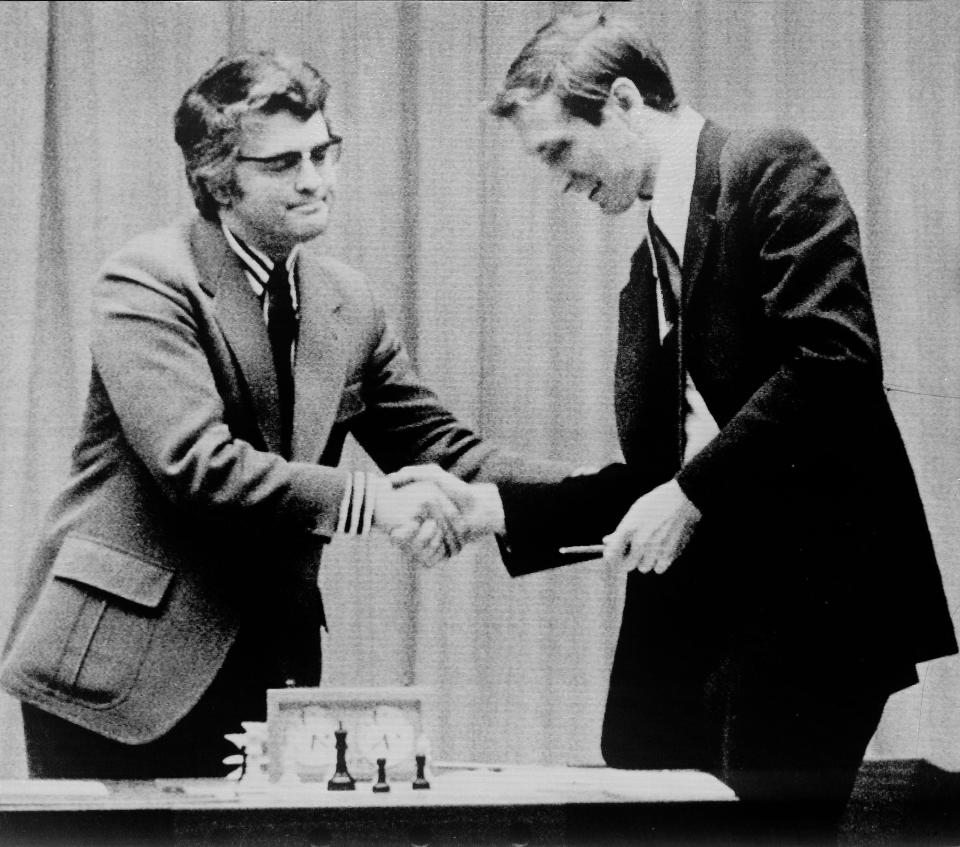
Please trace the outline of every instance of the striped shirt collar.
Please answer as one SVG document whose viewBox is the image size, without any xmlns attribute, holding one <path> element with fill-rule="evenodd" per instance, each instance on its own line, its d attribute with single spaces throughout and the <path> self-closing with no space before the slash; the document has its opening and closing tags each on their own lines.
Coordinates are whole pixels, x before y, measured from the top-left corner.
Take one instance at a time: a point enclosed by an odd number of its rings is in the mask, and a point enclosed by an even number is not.
<svg viewBox="0 0 960 847">
<path fill-rule="evenodd" d="M 258 298 L 263 299 L 265 287 L 275 263 L 265 254 L 251 245 L 243 241 L 229 230 L 222 222 L 221 227 L 228 244 L 240 260 L 244 268 L 249 284 Z M 290 283 L 292 301 L 294 309 L 298 309 L 298 297 L 294 271 L 300 250 L 300 245 L 296 244 L 288 255 L 285 261 Z"/>
</svg>

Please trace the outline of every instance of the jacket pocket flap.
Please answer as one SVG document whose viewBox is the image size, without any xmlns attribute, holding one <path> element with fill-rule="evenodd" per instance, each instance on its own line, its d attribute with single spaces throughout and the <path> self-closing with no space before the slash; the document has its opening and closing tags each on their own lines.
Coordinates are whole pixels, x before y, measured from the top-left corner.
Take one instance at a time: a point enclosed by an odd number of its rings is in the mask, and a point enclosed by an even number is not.
<svg viewBox="0 0 960 847">
<path fill-rule="evenodd" d="M 51 572 L 56 578 L 78 582 L 144 607 L 155 608 L 160 604 L 173 577 L 174 571 L 117 550 L 89 538 L 70 536 L 64 541 Z"/>
</svg>

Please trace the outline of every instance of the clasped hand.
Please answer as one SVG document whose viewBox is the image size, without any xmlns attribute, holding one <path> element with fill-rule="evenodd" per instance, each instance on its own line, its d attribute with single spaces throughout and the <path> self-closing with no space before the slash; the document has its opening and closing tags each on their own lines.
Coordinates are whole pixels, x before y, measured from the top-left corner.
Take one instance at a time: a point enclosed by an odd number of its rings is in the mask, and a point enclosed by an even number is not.
<svg viewBox="0 0 960 847">
<path fill-rule="evenodd" d="M 411 558 L 430 567 L 440 560 L 457 554 L 467 544 L 485 535 L 502 530 L 502 507 L 496 487 L 491 484 L 468 484 L 435 465 L 410 466 L 388 476 L 378 492 L 374 512 L 374 526 L 389 534 L 390 538 Z"/>
</svg>

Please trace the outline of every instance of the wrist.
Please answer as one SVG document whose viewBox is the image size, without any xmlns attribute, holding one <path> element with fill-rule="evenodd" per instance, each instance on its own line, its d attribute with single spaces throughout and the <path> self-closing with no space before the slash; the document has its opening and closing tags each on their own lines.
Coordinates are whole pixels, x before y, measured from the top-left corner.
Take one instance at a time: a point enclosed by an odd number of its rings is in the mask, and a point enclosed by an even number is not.
<svg viewBox="0 0 960 847">
<path fill-rule="evenodd" d="M 503 536 L 506 532 L 504 511 L 502 502 L 497 485 L 490 483 L 474 483 L 478 510 L 480 514 L 478 521 L 485 531 Z"/>
<path fill-rule="evenodd" d="M 373 528 L 389 530 L 393 526 L 385 518 L 386 513 L 389 509 L 389 501 L 393 488 L 386 476 L 375 476 L 371 474 L 368 483 L 368 488 L 373 518 Z"/>
<path fill-rule="evenodd" d="M 675 477 L 672 482 L 676 489 L 677 495 L 683 508 L 688 521 L 693 522 L 699 521 L 702 515 L 701 511 L 698 507 L 689 497 L 683 487 Z"/>
</svg>

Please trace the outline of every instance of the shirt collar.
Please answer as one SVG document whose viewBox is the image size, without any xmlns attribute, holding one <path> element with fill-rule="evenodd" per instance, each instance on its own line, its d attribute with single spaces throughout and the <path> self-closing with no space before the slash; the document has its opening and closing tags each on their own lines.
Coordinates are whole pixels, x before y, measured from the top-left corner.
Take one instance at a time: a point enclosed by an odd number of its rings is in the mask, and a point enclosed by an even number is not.
<svg viewBox="0 0 960 847">
<path fill-rule="evenodd" d="M 221 222 L 221 228 L 228 244 L 240 260 L 244 268 L 248 280 L 256 295 L 262 298 L 265 286 L 276 263 L 263 252 L 234 235 L 226 225 Z M 299 253 L 301 245 L 297 244 L 292 248 L 285 261 L 291 288 L 291 293 L 294 309 L 298 304 L 294 270 Z"/>
<path fill-rule="evenodd" d="M 700 134 L 705 122 L 705 118 L 689 106 L 681 105 L 674 117 L 672 134 L 667 138 L 662 151 L 651 204 L 651 212 L 657 225 L 676 253 L 681 266 L 696 169 L 697 151 Z"/>
</svg>

